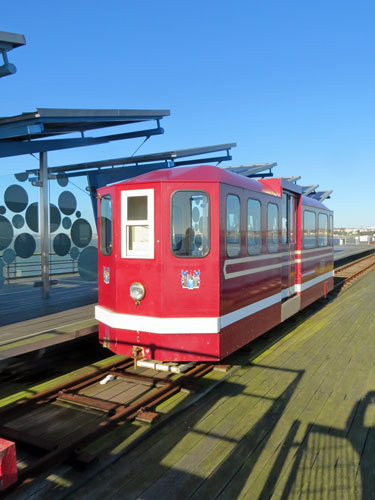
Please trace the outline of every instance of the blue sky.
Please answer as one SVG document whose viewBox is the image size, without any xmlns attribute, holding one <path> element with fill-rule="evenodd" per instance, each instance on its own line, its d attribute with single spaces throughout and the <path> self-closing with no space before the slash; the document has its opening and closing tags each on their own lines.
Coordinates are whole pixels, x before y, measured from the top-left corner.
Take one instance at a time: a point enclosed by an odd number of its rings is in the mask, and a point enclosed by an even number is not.
<svg viewBox="0 0 375 500">
<path fill-rule="evenodd" d="M 303 184 L 319 184 L 321 189 L 334 189 L 332 197 L 326 205 L 335 211 L 335 226 L 375 226 L 375 153 L 374 128 L 375 104 L 374 29 L 375 3 L 368 1 L 272 1 L 214 0 L 181 2 L 161 0 L 95 2 L 86 0 L 57 2 L 22 0 L 18 2 L 2 1 L 0 30 L 25 34 L 27 45 L 9 53 L 9 58 L 17 67 L 17 74 L 0 79 L 0 116 L 11 116 L 40 107 L 171 109 L 171 117 L 161 120 L 166 134 L 150 139 L 138 153 L 146 153 L 237 141 L 238 147 L 232 150 L 234 165 L 277 161 L 276 176 L 301 175 Z M 121 143 L 50 153 L 50 165 L 96 160 L 132 154 L 140 143 L 140 139 Z M 0 161 L 0 173 L 15 172 L 35 166 L 36 160 L 28 155 Z"/>
</svg>

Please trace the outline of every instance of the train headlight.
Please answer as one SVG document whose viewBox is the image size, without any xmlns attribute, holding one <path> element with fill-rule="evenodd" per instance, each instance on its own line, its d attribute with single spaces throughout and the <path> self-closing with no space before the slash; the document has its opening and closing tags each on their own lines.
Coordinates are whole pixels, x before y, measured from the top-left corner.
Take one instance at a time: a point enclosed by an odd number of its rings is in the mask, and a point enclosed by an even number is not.
<svg viewBox="0 0 375 500">
<path fill-rule="evenodd" d="M 139 282 L 135 282 L 130 285 L 130 290 L 129 288 L 130 293 L 130 297 L 137 302 L 141 301 L 144 298 L 145 294 L 145 290 L 144 286 L 140 283 Z"/>
</svg>

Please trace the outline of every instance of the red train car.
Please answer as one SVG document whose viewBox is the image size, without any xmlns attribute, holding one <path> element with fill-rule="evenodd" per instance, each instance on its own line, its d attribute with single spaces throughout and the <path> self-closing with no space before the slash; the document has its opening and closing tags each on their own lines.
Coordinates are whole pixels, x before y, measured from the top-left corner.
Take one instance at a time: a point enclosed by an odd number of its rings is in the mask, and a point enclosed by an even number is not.
<svg viewBox="0 0 375 500">
<path fill-rule="evenodd" d="M 99 304 L 96 308 L 100 342 L 116 353 L 164 361 L 218 361 L 281 322 L 328 292 L 333 288 L 333 214 L 321 202 L 302 195 L 301 187 L 285 179 L 272 178 L 256 180 L 212 166 L 194 166 L 159 170 L 99 190 L 98 211 L 99 243 Z"/>
</svg>

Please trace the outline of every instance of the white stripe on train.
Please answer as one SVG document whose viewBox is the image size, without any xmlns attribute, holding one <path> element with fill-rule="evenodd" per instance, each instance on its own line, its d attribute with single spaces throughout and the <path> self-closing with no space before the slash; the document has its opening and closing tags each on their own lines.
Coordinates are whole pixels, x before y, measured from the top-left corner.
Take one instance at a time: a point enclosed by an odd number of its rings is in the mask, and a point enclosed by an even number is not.
<svg viewBox="0 0 375 500">
<path fill-rule="evenodd" d="M 113 328 L 160 334 L 214 334 L 219 333 L 221 329 L 249 316 L 280 302 L 282 299 L 282 293 L 280 292 L 271 296 L 220 317 L 168 318 L 132 315 L 113 312 L 101 306 L 95 306 L 95 318 L 99 321 Z M 321 282 L 333 276 L 333 270 L 327 273 L 302 284 L 302 291 Z M 301 292 L 301 284 L 297 284 L 294 289 L 298 292 Z"/>
</svg>

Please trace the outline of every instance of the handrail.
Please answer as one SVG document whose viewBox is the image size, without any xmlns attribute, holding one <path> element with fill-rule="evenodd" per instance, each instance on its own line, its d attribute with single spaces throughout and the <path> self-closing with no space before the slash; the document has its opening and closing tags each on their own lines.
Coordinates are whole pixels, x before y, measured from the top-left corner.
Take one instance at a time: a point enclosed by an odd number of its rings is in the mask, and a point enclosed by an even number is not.
<svg viewBox="0 0 375 500">
<path fill-rule="evenodd" d="M 16 256 L 13 262 L 5 264 L 6 272 L 5 279 L 8 284 L 12 280 L 37 277 L 41 276 L 41 261 L 29 262 L 28 259 L 23 259 Z M 49 266 L 50 275 L 52 276 L 60 274 L 74 274 L 78 273 L 78 259 L 67 258 L 69 259 L 50 259 Z M 32 257 L 40 257 L 40 253 L 35 253 Z M 57 253 L 50 253 L 50 257 L 56 257 Z M 1 252 L 0 257 L 3 257 Z"/>
</svg>

